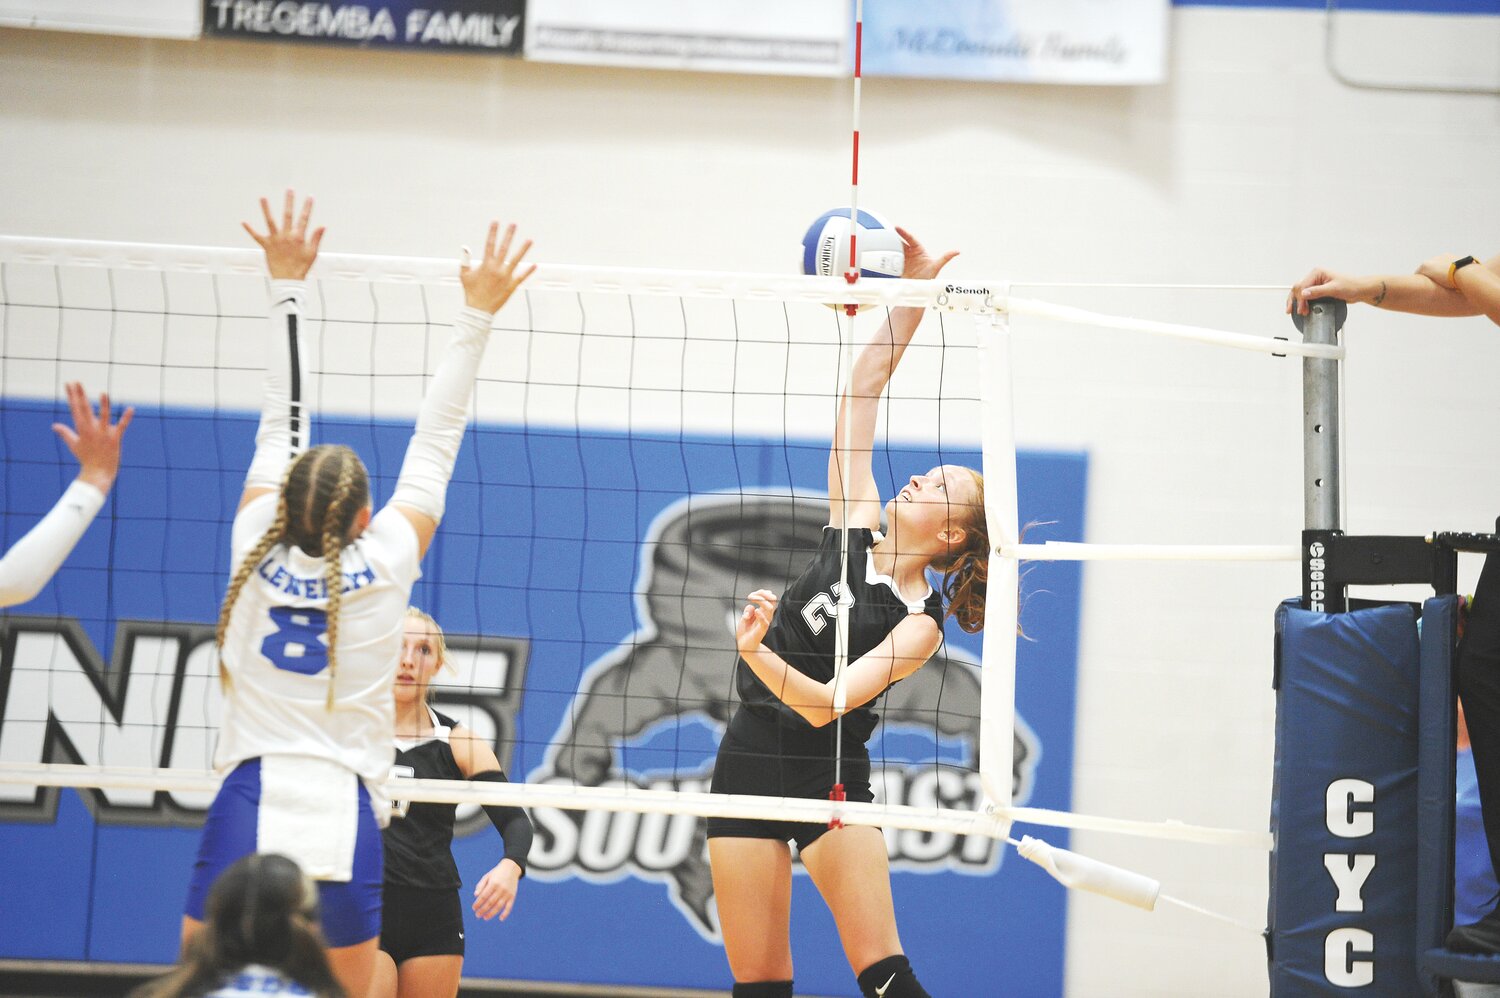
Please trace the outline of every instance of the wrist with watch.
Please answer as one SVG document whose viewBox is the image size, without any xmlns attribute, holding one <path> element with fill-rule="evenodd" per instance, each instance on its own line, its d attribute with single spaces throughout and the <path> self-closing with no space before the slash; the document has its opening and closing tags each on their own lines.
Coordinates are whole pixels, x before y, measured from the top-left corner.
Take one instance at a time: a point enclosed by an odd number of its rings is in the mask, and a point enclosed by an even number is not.
<svg viewBox="0 0 1500 998">
<path fill-rule="evenodd" d="M 1473 255 L 1468 255 L 1454 261 L 1450 266 L 1448 272 L 1448 283 L 1456 287 L 1456 282 L 1455 280 L 1457 271 L 1471 264 L 1479 262 Z"/>
</svg>

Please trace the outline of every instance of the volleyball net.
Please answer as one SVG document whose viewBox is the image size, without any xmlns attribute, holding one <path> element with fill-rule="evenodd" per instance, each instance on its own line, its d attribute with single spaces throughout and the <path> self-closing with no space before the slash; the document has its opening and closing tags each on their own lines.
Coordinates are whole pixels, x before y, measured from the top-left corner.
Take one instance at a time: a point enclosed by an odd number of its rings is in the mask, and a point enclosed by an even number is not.
<svg viewBox="0 0 1500 998">
<path fill-rule="evenodd" d="M 1118 316 L 1011 295 L 1003 283 L 875 281 L 544 266 L 497 318 L 444 520 L 412 598 L 445 627 L 454 670 L 440 677 L 434 705 L 494 743 L 512 785 L 401 781 L 401 798 L 456 802 L 470 831 L 482 802 L 528 805 L 540 827 L 534 870 L 604 869 L 622 849 L 641 868 L 700 862 L 704 815 L 877 824 L 885 829 L 893 859 L 990 870 L 1013 821 L 1265 849 L 1265 832 L 1072 813 L 1068 796 L 1034 797 L 1041 745 L 1016 696 L 1016 660 L 1045 688 L 1032 702 L 1071 712 L 1073 690 L 1045 691 L 1051 657 L 1074 653 L 1081 560 L 1295 560 L 1295 547 L 1251 545 L 1082 544 L 1087 460 L 1063 447 L 1016 452 L 1009 322 L 1063 323 L 1284 356 L 1338 358 L 1340 348 Z M 0 817 L 29 822 L 57 807 L 57 787 L 78 787 L 98 814 L 192 826 L 214 794 L 211 760 L 221 706 L 212 628 L 228 574 L 229 527 L 252 447 L 262 375 L 266 285 L 258 252 L 0 238 L 0 337 L 4 542 L 11 543 L 53 503 L 76 467 L 50 435 L 65 381 L 138 408 L 111 503 L 43 596 L 0 620 Z M 932 310 L 888 388 L 873 461 L 883 496 L 934 464 L 964 464 L 985 471 L 994 551 L 984 642 L 949 626 L 945 644 L 925 667 L 884 695 L 872 748 L 874 804 L 707 794 L 717 736 L 735 705 L 733 619 L 749 590 L 782 587 L 801 570 L 827 521 L 826 472 L 835 406 L 852 352 L 898 304 Z M 316 440 L 350 443 L 369 465 L 376 504 L 390 494 L 421 395 L 461 299 L 454 261 L 323 255 L 308 282 L 308 396 Z M 1053 743 L 1048 758 L 1066 764 L 1072 747 Z M 1016 641 L 1017 607 L 1024 630 L 1043 639 Z M 837 304 L 867 307 L 851 320 Z"/>
</svg>

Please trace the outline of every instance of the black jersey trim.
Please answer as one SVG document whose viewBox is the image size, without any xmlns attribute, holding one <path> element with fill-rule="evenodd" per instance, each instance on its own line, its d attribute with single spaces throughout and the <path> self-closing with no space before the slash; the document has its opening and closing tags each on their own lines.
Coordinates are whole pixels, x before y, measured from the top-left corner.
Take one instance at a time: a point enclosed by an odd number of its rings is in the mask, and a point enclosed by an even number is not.
<svg viewBox="0 0 1500 998">
<path fill-rule="evenodd" d="M 290 407 L 289 418 L 291 455 L 295 458 L 303 449 L 305 445 L 302 435 L 302 387 L 301 383 L 302 365 L 299 348 L 298 323 L 298 315 L 294 310 L 287 314 L 287 326 L 290 360 Z"/>
<path fill-rule="evenodd" d="M 900 592 L 893 579 L 889 576 L 878 572 L 874 565 L 872 551 L 874 545 L 885 538 L 881 532 L 864 528 L 850 528 L 854 530 L 868 530 L 871 538 L 871 544 L 863 549 L 865 560 L 865 584 L 870 585 L 881 583 L 887 586 L 896 598 L 905 605 L 910 613 L 922 613 L 926 611 L 926 603 L 933 596 L 934 591 L 929 581 L 926 586 L 926 592 L 915 600 L 908 599 Z M 840 530 L 844 528 L 825 525 L 824 530 Z"/>
</svg>

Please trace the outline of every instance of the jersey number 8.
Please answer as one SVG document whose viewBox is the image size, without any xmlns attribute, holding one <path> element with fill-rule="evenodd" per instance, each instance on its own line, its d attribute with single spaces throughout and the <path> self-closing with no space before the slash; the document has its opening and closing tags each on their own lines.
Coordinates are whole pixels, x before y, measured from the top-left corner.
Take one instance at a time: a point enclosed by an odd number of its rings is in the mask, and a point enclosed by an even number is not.
<svg viewBox="0 0 1500 998">
<path fill-rule="evenodd" d="M 326 628 L 326 613 L 322 610 L 285 607 L 272 607 L 269 614 L 277 629 L 263 640 L 260 650 L 262 655 L 277 668 L 304 675 L 315 675 L 327 667 Z"/>
</svg>

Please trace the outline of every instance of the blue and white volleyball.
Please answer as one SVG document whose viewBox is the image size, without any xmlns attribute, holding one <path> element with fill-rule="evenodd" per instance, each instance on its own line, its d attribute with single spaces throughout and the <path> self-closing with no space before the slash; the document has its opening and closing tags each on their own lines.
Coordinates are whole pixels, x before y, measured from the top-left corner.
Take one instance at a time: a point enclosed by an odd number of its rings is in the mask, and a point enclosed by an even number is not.
<svg viewBox="0 0 1500 998">
<path fill-rule="evenodd" d="M 825 212 L 809 227 L 803 239 L 803 273 L 814 276 L 840 276 L 850 268 L 850 212 L 846 206 Z M 903 242 L 891 222 L 874 212 L 859 209 L 854 230 L 860 277 L 900 277 L 903 269 Z"/>
</svg>

